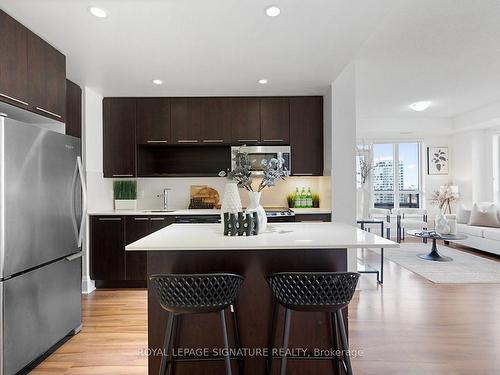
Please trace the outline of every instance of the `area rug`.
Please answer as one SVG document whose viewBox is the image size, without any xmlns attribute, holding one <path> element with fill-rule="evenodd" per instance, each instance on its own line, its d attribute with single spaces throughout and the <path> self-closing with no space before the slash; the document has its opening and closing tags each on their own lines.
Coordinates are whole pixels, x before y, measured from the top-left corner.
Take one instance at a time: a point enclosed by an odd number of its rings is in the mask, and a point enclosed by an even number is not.
<svg viewBox="0 0 500 375">
<path fill-rule="evenodd" d="M 440 262 L 423 260 L 416 255 L 429 252 L 431 248 L 430 241 L 428 244 L 416 243 L 401 244 L 400 248 L 394 249 L 384 249 L 384 257 L 396 263 L 409 270 L 414 272 L 435 283 L 449 283 L 453 284 L 474 283 L 500 283 L 500 261 L 491 260 L 455 249 L 438 245 L 438 251 L 443 255 L 453 258 L 453 261 L 447 262 Z M 369 249 L 379 254 L 381 249 Z"/>
</svg>

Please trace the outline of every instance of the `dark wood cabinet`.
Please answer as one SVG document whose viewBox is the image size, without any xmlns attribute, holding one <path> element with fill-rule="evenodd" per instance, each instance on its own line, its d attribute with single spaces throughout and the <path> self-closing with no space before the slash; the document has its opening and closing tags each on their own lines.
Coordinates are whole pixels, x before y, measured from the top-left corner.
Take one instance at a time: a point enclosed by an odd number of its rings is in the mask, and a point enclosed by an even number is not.
<svg viewBox="0 0 500 375">
<path fill-rule="evenodd" d="M 260 113 L 260 98 L 245 98 L 231 98 L 231 118 L 232 140 L 232 144 L 258 144 L 261 138 Z"/>
<path fill-rule="evenodd" d="M 59 121 L 65 121 L 66 103 L 66 60 L 64 55 L 0 9 L 0 100 L 19 107 Z"/>
<path fill-rule="evenodd" d="M 90 222 L 90 249 L 91 279 L 103 282 L 116 282 L 110 285 L 132 286 L 128 282 L 147 281 L 147 263 L 146 252 L 140 251 L 126 251 L 125 246 L 142 238 L 174 222 L 174 216 L 92 216 Z M 141 284 L 132 284 L 136 286 Z"/>
<path fill-rule="evenodd" d="M 112 281 L 125 280 L 125 255 L 124 251 L 125 243 L 125 232 L 124 217 L 118 216 L 96 216 L 91 218 L 90 225 L 90 275 L 93 280 L 108 280 Z"/>
<path fill-rule="evenodd" d="M 207 145 L 214 144 L 229 144 L 231 141 L 231 114 L 230 99 L 214 97 L 215 98 L 199 98 L 200 104 L 201 117 L 200 142 Z"/>
<path fill-rule="evenodd" d="M 136 130 L 137 144 L 164 145 L 172 142 L 171 135 L 170 108 L 170 100 L 167 98 L 139 98 L 137 101 L 137 111 Z"/>
<path fill-rule="evenodd" d="M 82 89 L 76 84 L 70 80 L 66 80 L 66 124 L 65 122 L 66 130 L 66 134 L 79 138 L 81 138 L 82 122 Z"/>
<path fill-rule="evenodd" d="M 201 101 L 197 98 L 170 98 L 171 108 L 171 125 L 172 139 L 174 143 L 186 145 L 193 144 L 200 144 L 201 126 Z"/>
<path fill-rule="evenodd" d="M 147 261 L 146 252 L 136 251 L 125 251 L 126 265 L 126 280 L 146 280 Z M 149 217 L 142 217 L 126 217 L 125 224 L 125 229 L 126 237 L 125 246 L 142 238 L 151 233 L 151 225 Z"/>
<path fill-rule="evenodd" d="M 323 175 L 323 97 L 293 97 L 289 99 L 290 107 L 290 142 L 292 153 L 292 158 L 291 167 L 293 175 Z"/>
<path fill-rule="evenodd" d="M 53 118 L 64 122 L 65 117 L 66 81 L 66 65 L 65 56 L 50 45 L 37 35 L 30 32 L 28 35 L 28 69 L 29 91 L 29 101 L 30 105 L 34 111 L 44 116 Z"/>
<path fill-rule="evenodd" d="M 0 100 L 7 102 L 7 103 L 26 108 L 28 107 L 28 60 L 27 56 L 28 52 L 27 41 L 29 31 L 21 24 L 0 9 Z"/>
<path fill-rule="evenodd" d="M 104 177 L 131 177 L 136 176 L 136 146 L 135 133 L 136 111 L 136 100 L 132 98 L 105 98 L 103 101 L 103 167 Z"/>
<path fill-rule="evenodd" d="M 285 97 L 270 97 L 260 99 L 261 142 L 264 144 L 289 144 L 290 140 L 290 116 L 289 99 Z"/>
</svg>

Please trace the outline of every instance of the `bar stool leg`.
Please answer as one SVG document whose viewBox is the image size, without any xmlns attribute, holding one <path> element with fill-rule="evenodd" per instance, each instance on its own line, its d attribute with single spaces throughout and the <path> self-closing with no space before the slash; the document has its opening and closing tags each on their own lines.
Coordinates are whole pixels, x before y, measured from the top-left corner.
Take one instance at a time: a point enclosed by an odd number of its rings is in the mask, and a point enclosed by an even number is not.
<svg viewBox="0 0 500 375">
<path fill-rule="evenodd" d="M 172 340 L 171 338 L 172 344 L 172 350 L 173 350 L 178 347 L 177 342 L 178 341 L 179 321 L 182 317 L 179 315 L 174 315 L 174 318 L 172 332 Z M 174 355 L 172 355 L 170 368 L 169 375 L 174 375 L 175 373 L 176 360 Z"/>
<path fill-rule="evenodd" d="M 338 309 L 335 313 L 336 315 L 338 328 L 339 328 L 341 340 L 342 342 L 343 352 L 344 362 L 345 360 L 346 371 L 347 375 L 352 375 L 352 369 L 350 359 L 348 342 L 343 317 L 342 311 Z"/>
<path fill-rule="evenodd" d="M 166 375 L 169 363 L 170 363 L 169 355 L 168 355 L 170 347 L 170 340 L 172 335 L 174 319 L 175 319 L 175 314 L 169 313 L 164 339 L 163 350 L 159 375 Z"/>
<path fill-rule="evenodd" d="M 266 374 L 269 375 L 271 374 L 273 361 L 274 357 L 273 356 L 273 350 L 276 333 L 277 325 L 277 321 L 279 309 L 279 305 L 275 300 L 274 303 L 273 314 L 272 318 L 271 335 L 269 341 L 268 350 L 268 354 L 266 362 Z"/>
<path fill-rule="evenodd" d="M 233 323 L 233 331 L 235 343 L 235 347 L 239 352 L 241 348 L 238 326 L 237 314 L 234 305 L 231 305 L 230 307 L 232 315 Z M 239 354 L 241 353 L 238 353 L 237 361 L 238 365 L 238 373 L 239 375 L 243 374 L 243 367 L 244 363 L 243 359 Z"/>
<path fill-rule="evenodd" d="M 288 350 L 289 340 L 290 328 L 290 324 L 292 312 L 292 310 L 287 308 L 285 314 L 284 332 L 283 335 L 283 347 L 285 355 L 281 357 L 281 362 L 280 375 L 286 375 L 287 358 L 286 354 Z"/>
<path fill-rule="evenodd" d="M 340 348 L 338 340 L 337 327 L 337 323 L 335 315 L 332 311 L 330 314 L 329 312 L 331 323 L 332 338 L 333 344 L 333 348 L 335 352 L 334 358 L 334 362 L 337 372 L 337 374 L 341 374 L 341 364 L 340 357 L 339 359 L 338 355 L 340 352 Z"/>
<path fill-rule="evenodd" d="M 229 347 L 227 332 L 227 328 L 226 323 L 225 314 L 224 310 L 220 310 L 220 318 L 222 326 L 224 345 L 225 351 L 226 349 L 225 363 L 226 371 L 226 375 L 232 375 L 230 358 Z"/>
</svg>

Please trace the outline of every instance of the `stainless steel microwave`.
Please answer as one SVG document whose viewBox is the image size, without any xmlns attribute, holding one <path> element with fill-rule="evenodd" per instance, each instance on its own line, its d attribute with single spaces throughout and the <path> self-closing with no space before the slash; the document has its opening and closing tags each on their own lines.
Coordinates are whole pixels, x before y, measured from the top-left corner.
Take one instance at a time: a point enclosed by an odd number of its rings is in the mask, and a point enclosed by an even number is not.
<svg viewBox="0 0 500 375">
<path fill-rule="evenodd" d="M 265 159 L 268 160 L 272 158 L 276 158 L 280 154 L 284 161 L 284 167 L 288 172 L 288 174 L 291 174 L 291 146 L 232 146 L 231 149 L 232 163 L 231 168 L 235 168 L 234 155 L 239 151 L 248 153 L 251 163 L 251 169 L 253 175 L 261 175 L 263 174 L 261 166 L 261 162 Z"/>
</svg>

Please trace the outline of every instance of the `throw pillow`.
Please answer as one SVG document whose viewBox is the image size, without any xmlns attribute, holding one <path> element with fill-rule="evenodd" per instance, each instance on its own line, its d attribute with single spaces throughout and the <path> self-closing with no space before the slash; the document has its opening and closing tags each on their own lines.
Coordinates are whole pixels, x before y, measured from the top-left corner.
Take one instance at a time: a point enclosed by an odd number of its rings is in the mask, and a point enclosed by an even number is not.
<svg viewBox="0 0 500 375">
<path fill-rule="evenodd" d="M 471 212 L 470 219 L 468 224 L 477 226 L 498 227 L 500 228 L 500 222 L 497 215 L 497 210 L 496 205 L 492 204 L 488 206 L 484 206 L 480 208 L 477 204 L 474 204 Z"/>
<path fill-rule="evenodd" d="M 470 221 L 471 211 L 471 210 L 466 208 L 466 206 L 462 204 L 463 205 L 460 205 L 457 211 L 457 215 L 456 219 L 458 224 L 466 224 Z"/>
</svg>

